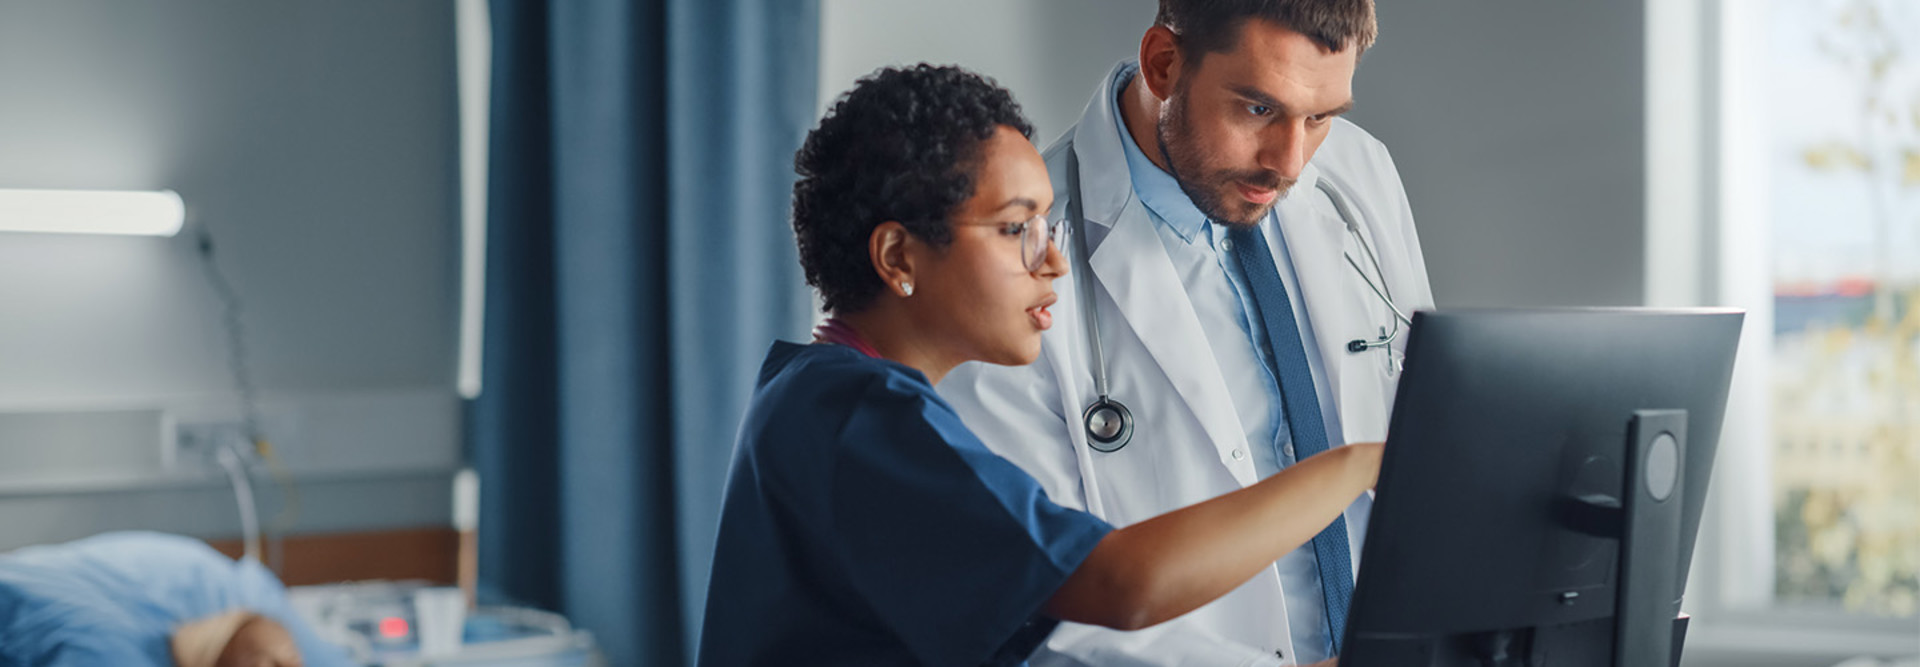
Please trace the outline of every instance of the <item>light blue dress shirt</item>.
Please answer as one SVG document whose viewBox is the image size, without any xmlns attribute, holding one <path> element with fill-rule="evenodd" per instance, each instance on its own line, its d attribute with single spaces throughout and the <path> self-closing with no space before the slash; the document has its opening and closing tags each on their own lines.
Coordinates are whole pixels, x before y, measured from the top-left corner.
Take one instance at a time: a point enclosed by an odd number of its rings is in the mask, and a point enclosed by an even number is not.
<svg viewBox="0 0 1920 667">
<path fill-rule="evenodd" d="M 1265 338 L 1242 272 L 1231 253 L 1226 226 L 1212 223 L 1189 199 L 1173 176 L 1158 167 L 1145 155 L 1126 129 L 1117 94 L 1111 106 L 1122 140 L 1134 191 L 1146 208 L 1194 308 L 1239 417 L 1258 477 L 1263 479 L 1296 462 L 1270 348 L 1257 343 Z M 1287 656 L 1304 665 L 1332 657 L 1330 632 L 1317 560 L 1310 542 L 1276 561 L 1286 598 L 1290 631 L 1297 656 Z M 1263 235 L 1277 245 L 1275 259 L 1301 331 L 1322 413 L 1330 428 L 1338 431 L 1338 414 L 1314 336 L 1276 212 L 1261 221 Z M 1137 66 L 1120 68 L 1113 88 L 1124 93 L 1127 79 L 1137 73 Z"/>
</svg>

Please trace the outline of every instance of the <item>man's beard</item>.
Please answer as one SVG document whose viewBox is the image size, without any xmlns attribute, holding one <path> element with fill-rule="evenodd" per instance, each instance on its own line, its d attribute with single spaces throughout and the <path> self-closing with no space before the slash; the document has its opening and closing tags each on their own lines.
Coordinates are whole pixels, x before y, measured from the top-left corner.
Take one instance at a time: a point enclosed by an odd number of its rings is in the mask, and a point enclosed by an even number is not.
<svg viewBox="0 0 1920 667">
<path fill-rule="evenodd" d="M 1208 152 L 1197 148 L 1188 113 L 1186 89 L 1182 84 L 1176 88 L 1166 111 L 1156 123 L 1156 137 L 1159 149 L 1178 185 L 1199 211 L 1211 221 L 1235 227 L 1250 227 L 1259 223 L 1294 184 L 1294 180 L 1266 170 L 1240 171 L 1227 169 L 1208 170 Z M 1238 184 L 1245 184 L 1258 188 L 1276 190 L 1278 194 L 1274 202 L 1255 204 L 1240 198 Z"/>
</svg>

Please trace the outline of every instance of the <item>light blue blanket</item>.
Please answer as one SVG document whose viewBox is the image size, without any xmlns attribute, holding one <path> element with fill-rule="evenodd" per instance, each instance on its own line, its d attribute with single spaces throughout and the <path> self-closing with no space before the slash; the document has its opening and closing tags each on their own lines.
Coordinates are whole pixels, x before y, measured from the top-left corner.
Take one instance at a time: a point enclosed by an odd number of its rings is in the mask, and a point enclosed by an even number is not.
<svg viewBox="0 0 1920 667">
<path fill-rule="evenodd" d="M 64 544 L 23 548 L 0 556 L 0 667 L 172 666 L 168 642 L 172 629 L 184 622 L 240 608 L 278 620 L 295 637 L 308 667 L 344 667 L 352 664 L 340 649 L 323 641 L 290 609 L 278 578 L 259 563 L 249 560 L 235 562 L 196 539 L 149 532 L 106 533 Z"/>
</svg>

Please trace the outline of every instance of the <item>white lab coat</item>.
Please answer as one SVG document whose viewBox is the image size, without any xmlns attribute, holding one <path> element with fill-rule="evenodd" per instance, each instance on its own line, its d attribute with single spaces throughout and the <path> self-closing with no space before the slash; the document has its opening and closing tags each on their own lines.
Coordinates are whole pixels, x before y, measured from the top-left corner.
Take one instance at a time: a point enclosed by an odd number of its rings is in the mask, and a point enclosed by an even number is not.
<svg viewBox="0 0 1920 667">
<path fill-rule="evenodd" d="M 1092 273 L 1112 396 L 1132 410 L 1136 430 L 1129 445 L 1114 453 L 1089 449 L 1080 414 L 1096 397 L 1077 282 L 1071 273 L 1055 285 L 1060 298 L 1038 362 L 1021 368 L 967 363 L 945 377 L 938 390 L 988 446 L 1036 476 L 1056 503 L 1085 509 L 1120 527 L 1244 487 L 1257 481 L 1241 423 L 1191 303 L 1133 186 L 1110 105 L 1115 93 L 1108 74 L 1076 125 L 1045 152 L 1057 199 L 1051 217 L 1065 216 L 1067 145 L 1077 149 Z M 1378 255 L 1390 291 L 1405 312 L 1432 307 L 1431 293 L 1409 206 L 1393 163 L 1382 143 L 1348 121 L 1338 121 L 1277 210 L 1338 412 L 1326 419 L 1330 443 L 1384 440 L 1398 374 L 1380 350 L 1349 354 L 1344 345 L 1357 337 L 1375 338 L 1392 316 L 1343 258 L 1343 250 L 1368 263 L 1315 179 L 1328 177 L 1341 189 Z M 1280 577 L 1272 566 L 1229 594 L 1183 617 L 1146 630 L 1124 632 L 1065 623 L 1034 658 L 1034 665 L 1244 666 L 1291 663 L 1293 655 Z M 1349 510 L 1347 518 L 1358 565 L 1365 513 Z M 1404 349 L 1405 331 L 1394 346 Z"/>
</svg>

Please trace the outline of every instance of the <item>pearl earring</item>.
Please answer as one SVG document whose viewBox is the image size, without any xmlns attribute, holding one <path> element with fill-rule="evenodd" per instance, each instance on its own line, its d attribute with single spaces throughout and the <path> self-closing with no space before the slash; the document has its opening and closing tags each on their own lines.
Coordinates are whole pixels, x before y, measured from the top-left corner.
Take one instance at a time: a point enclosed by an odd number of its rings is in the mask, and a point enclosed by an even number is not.
<svg viewBox="0 0 1920 667">
<path fill-rule="evenodd" d="M 904 297 L 911 297 L 913 293 L 913 287 L 911 283 L 903 281 L 899 284 Z"/>
</svg>

